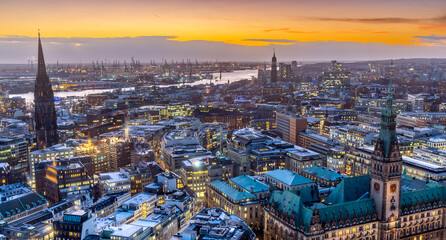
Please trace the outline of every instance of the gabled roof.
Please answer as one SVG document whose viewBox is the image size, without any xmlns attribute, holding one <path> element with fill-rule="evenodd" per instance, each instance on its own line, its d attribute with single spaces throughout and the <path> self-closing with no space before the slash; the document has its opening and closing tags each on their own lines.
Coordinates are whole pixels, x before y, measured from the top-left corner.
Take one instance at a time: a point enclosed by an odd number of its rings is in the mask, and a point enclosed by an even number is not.
<svg viewBox="0 0 446 240">
<path fill-rule="evenodd" d="M 365 195 L 369 192 L 370 184 L 370 175 L 364 175 L 362 176 L 349 178 L 345 178 L 340 182 L 332 193 L 326 198 L 325 203 L 332 204 L 336 204 L 353 201 L 357 200 Z"/>
<path fill-rule="evenodd" d="M 314 181 L 288 170 L 284 169 L 277 169 L 266 173 L 265 174 L 278 181 L 288 185 L 290 186 L 301 185 L 305 184 L 314 183 Z"/>
<path fill-rule="evenodd" d="M 231 187 L 226 183 L 222 181 L 218 180 L 216 180 L 210 183 L 210 185 L 211 185 L 222 192 L 223 193 L 228 197 L 232 199 L 233 201 L 237 201 L 249 199 L 256 199 L 256 196 L 248 192 L 241 192 Z"/>
<path fill-rule="evenodd" d="M 253 193 L 269 191 L 269 186 L 257 180 L 245 175 L 243 175 L 233 178 L 231 178 L 230 181 L 235 184 L 249 192 L 251 192 L 251 187 L 253 191 Z"/>
</svg>

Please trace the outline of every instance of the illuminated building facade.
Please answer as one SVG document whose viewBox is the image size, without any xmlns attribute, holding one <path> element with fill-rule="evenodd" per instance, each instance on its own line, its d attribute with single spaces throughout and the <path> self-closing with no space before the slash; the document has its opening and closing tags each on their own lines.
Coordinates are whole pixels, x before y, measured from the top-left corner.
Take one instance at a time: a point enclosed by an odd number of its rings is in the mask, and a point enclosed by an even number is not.
<svg viewBox="0 0 446 240">
<path fill-rule="evenodd" d="M 208 151 L 200 145 L 198 139 L 194 137 L 190 130 L 177 130 L 166 134 L 163 138 L 161 144 L 161 155 L 162 161 L 164 165 L 164 169 L 170 171 L 176 171 L 180 169 L 182 161 L 191 158 L 210 155 L 210 152 Z"/>
<path fill-rule="evenodd" d="M 262 202 L 253 194 L 249 192 L 240 191 L 232 187 L 226 183 L 219 180 L 217 180 L 212 182 L 208 183 L 207 187 L 206 206 L 212 208 L 221 208 L 230 214 L 234 214 L 242 218 L 253 230 L 257 230 L 261 229 L 263 217 L 263 209 Z"/>
<path fill-rule="evenodd" d="M 212 156 L 205 156 L 203 157 L 193 158 L 182 161 L 180 172 L 180 176 L 183 180 L 185 185 L 189 186 L 197 195 L 197 201 L 201 203 L 204 201 L 205 194 L 206 190 L 206 183 L 209 182 L 208 174 L 209 160 Z"/>
<path fill-rule="evenodd" d="M 345 126 L 341 127 L 337 126 L 330 127 L 329 139 L 338 141 L 338 142 L 346 145 L 352 147 L 371 146 L 373 137 L 376 133 L 373 131 L 368 131 L 364 129 L 354 126 Z"/>
<path fill-rule="evenodd" d="M 131 185 L 131 194 L 134 195 L 143 192 L 145 186 L 149 185 L 155 181 L 155 176 L 160 173 L 165 172 L 157 163 L 153 162 L 140 162 L 136 164 L 133 164 L 129 167 L 120 168 L 120 172 L 124 173 L 130 179 Z"/>
<path fill-rule="evenodd" d="M 124 174 L 120 172 L 110 172 L 108 173 L 100 173 L 99 176 L 99 186 L 101 193 L 101 195 L 108 194 L 120 193 L 125 192 L 130 192 L 131 190 L 131 183 L 129 178 Z"/>
<path fill-rule="evenodd" d="M 355 109 L 369 112 L 370 111 L 374 112 L 377 111 L 381 111 L 382 108 L 385 107 L 386 103 L 386 99 L 382 98 L 383 99 L 362 98 L 356 98 L 355 101 Z M 393 101 L 393 106 L 395 110 L 399 113 L 399 112 L 403 112 L 410 111 L 411 107 L 411 102 L 407 100 L 401 99 L 397 99 Z"/>
<path fill-rule="evenodd" d="M 0 163 L 7 163 L 10 165 L 12 172 L 11 179 L 12 183 L 14 183 L 26 181 L 28 175 L 31 169 L 31 164 L 28 160 L 28 145 L 25 135 L 9 135 L 7 136 L 3 136 L 0 139 Z"/>
<path fill-rule="evenodd" d="M 259 131 L 268 131 L 274 129 L 276 129 L 276 119 L 270 118 L 266 119 L 255 119 L 250 121 L 249 126 L 249 127 Z"/>
<path fill-rule="evenodd" d="M 206 124 L 201 124 L 200 126 L 196 127 L 197 129 L 194 134 L 195 136 L 198 140 L 201 146 L 202 146 L 208 150 L 214 150 L 219 148 L 221 144 L 225 142 L 227 137 L 228 132 L 228 128 L 226 124 L 222 123 L 210 123 Z"/>
<path fill-rule="evenodd" d="M 35 176 L 35 169 L 38 163 L 43 160 L 54 160 L 59 159 L 72 158 L 74 155 L 74 148 L 68 146 L 64 144 L 57 144 L 50 147 L 43 149 L 34 151 L 29 153 L 30 178 L 30 184 L 33 189 L 36 189 Z"/>
<path fill-rule="evenodd" d="M 24 98 L 19 97 L 16 97 L 12 98 L 6 98 L 0 99 L 0 113 L 5 114 L 7 113 L 7 111 L 15 109 L 18 109 L 24 112 L 26 111 L 26 99 Z"/>
<path fill-rule="evenodd" d="M 54 221 L 53 225 L 54 233 L 54 240 L 81 240 L 86 238 L 90 234 L 94 233 L 95 229 L 94 223 L 95 217 L 88 211 L 78 210 L 73 212 L 64 214 L 63 218 L 60 220 Z"/>
<path fill-rule="evenodd" d="M 292 150 L 288 151 L 287 154 L 285 162 L 285 168 L 291 171 L 296 173 L 301 174 L 303 169 L 304 169 L 315 166 L 323 166 L 325 165 L 325 161 L 324 157 L 320 154 L 316 152 L 303 148 L 296 146 Z"/>
<path fill-rule="evenodd" d="M 86 166 L 84 166 L 83 162 L 91 162 L 91 158 L 88 157 L 84 158 L 75 158 L 49 161 L 45 166 L 44 175 L 43 179 L 37 179 L 41 177 L 41 175 L 36 173 L 36 186 L 37 192 L 46 198 L 50 203 L 54 204 L 62 201 L 66 196 L 90 193 L 93 186 L 93 172 L 88 170 Z M 39 186 L 42 182 L 44 186 Z"/>
<path fill-rule="evenodd" d="M 350 85 L 350 73 L 342 70 L 342 65 L 336 61 L 332 61 L 332 65 L 330 71 L 328 71 L 324 72 L 322 83 L 321 83 L 323 87 L 328 88 L 344 88 Z"/>
<path fill-rule="evenodd" d="M 330 169 L 343 172 L 345 169 L 344 158 L 345 154 L 345 150 L 343 148 L 337 147 L 333 147 L 335 148 L 330 148 L 326 156 L 327 158 L 326 163 L 327 161 L 327 168 Z"/>
<path fill-rule="evenodd" d="M 109 99 L 113 97 L 111 94 L 88 94 L 86 100 L 87 104 L 91 107 L 103 106 L 106 99 Z"/>
</svg>

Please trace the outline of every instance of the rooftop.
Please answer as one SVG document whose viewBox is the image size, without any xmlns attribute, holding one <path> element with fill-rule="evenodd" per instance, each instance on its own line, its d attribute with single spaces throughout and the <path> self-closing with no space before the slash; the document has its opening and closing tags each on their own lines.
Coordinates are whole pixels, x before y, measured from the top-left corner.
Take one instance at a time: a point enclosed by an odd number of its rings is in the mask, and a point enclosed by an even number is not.
<svg viewBox="0 0 446 240">
<path fill-rule="evenodd" d="M 135 225 L 123 224 L 118 227 L 112 227 L 113 232 L 111 235 L 111 236 L 118 237 L 126 237 L 126 238 L 130 237 L 142 229 L 142 227 Z"/>
<path fill-rule="evenodd" d="M 284 169 L 277 169 L 266 173 L 265 174 L 278 181 L 286 184 L 290 186 L 302 185 L 305 184 L 314 183 L 314 181 L 288 170 Z"/>
<path fill-rule="evenodd" d="M 334 171 L 332 171 L 320 166 L 315 166 L 308 168 L 303 170 L 303 171 L 308 173 L 319 178 L 321 178 L 328 181 L 335 181 L 343 179 L 344 177 L 343 175 L 338 173 Z"/>
<path fill-rule="evenodd" d="M 233 201 L 237 201 L 250 199 L 254 199 L 257 197 L 256 196 L 248 192 L 241 192 L 231 187 L 226 183 L 219 180 L 216 180 L 210 183 L 210 185 L 211 185 L 233 200 Z"/>
<path fill-rule="evenodd" d="M 230 181 L 231 182 L 248 192 L 252 192 L 253 193 L 269 191 L 269 186 L 257 180 L 245 175 L 243 175 L 233 178 L 231 178 Z M 252 189 L 253 191 L 250 190 Z"/>
</svg>

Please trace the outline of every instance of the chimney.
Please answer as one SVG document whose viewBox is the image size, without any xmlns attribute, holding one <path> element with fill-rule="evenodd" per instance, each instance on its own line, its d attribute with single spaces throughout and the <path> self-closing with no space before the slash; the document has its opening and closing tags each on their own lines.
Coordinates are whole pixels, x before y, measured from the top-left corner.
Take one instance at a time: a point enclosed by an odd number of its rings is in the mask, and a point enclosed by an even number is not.
<svg viewBox="0 0 446 240">
<path fill-rule="evenodd" d="M 252 185 L 251 187 L 251 193 L 255 192 L 254 191 L 254 187 Z"/>
</svg>

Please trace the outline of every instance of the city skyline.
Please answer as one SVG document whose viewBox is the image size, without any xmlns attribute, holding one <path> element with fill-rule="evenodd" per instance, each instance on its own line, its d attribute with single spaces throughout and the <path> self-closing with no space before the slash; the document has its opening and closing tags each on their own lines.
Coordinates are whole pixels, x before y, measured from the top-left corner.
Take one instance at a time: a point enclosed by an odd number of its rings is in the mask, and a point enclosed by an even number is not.
<svg viewBox="0 0 446 240">
<path fill-rule="evenodd" d="M 168 1 L 158 2 L 136 1 L 127 2 L 117 1 L 97 1 L 89 3 L 87 8 L 84 1 L 39 1 L 38 4 L 26 1 L 0 2 L 0 8 L 8 11 L 1 11 L 0 22 L 4 22 L 0 28 L 0 63 L 25 63 L 36 55 L 32 49 L 39 27 L 42 31 L 42 41 L 47 44 L 48 62 L 60 61 L 69 63 L 88 62 L 98 59 L 128 59 L 133 56 L 145 61 L 168 59 L 180 60 L 187 59 L 234 61 L 262 61 L 271 55 L 272 48 L 276 48 L 279 61 L 326 61 L 336 58 L 342 60 L 369 60 L 395 58 L 439 58 L 446 55 L 446 18 L 445 13 L 446 5 L 444 1 L 434 0 L 422 2 L 418 1 L 340 1 L 335 4 L 329 1 L 308 2 L 304 1 L 259 1 L 255 4 L 245 1 Z M 13 20 L 15 24 L 5 24 Z"/>
</svg>

